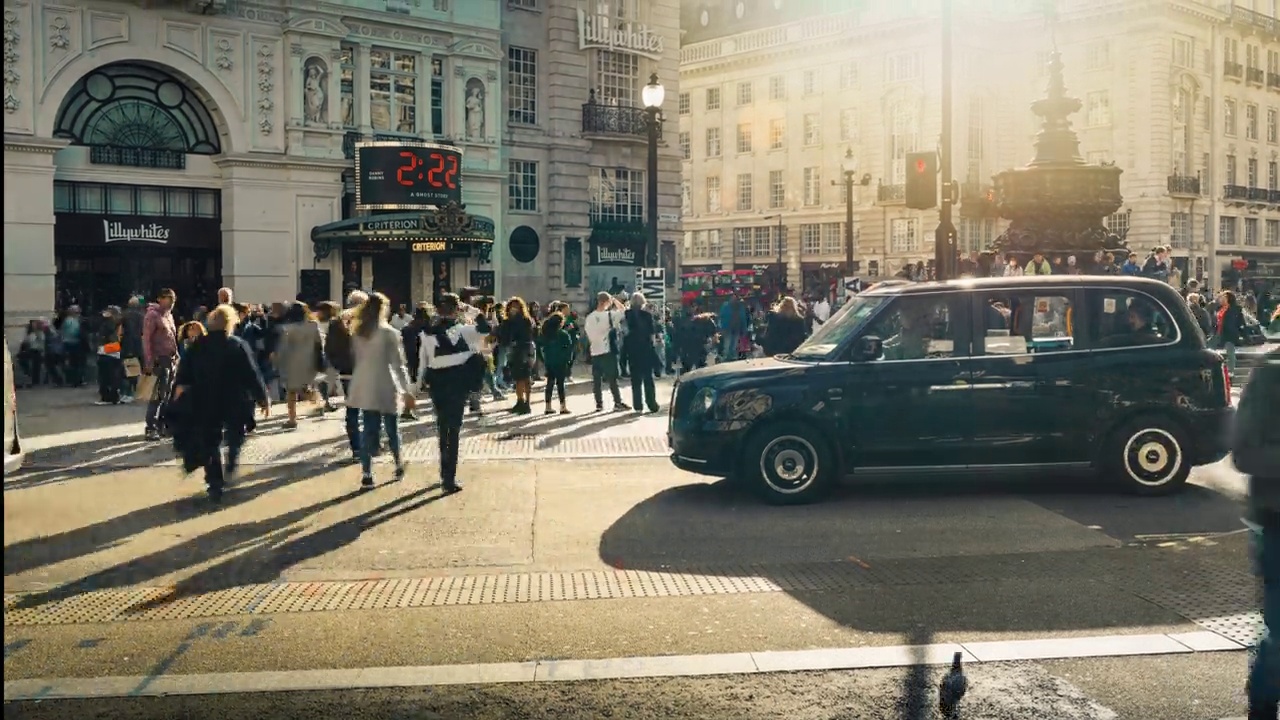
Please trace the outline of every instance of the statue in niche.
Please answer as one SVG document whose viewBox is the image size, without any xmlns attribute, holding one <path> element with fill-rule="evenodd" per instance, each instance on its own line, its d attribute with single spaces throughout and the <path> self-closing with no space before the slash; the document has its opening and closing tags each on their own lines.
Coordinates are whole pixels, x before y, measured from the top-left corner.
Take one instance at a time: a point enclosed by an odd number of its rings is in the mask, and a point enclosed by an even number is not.
<svg viewBox="0 0 1280 720">
<path fill-rule="evenodd" d="M 485 122 L 484 111 L 485 90 L 483 82 L 476 78 L 471 78 L 466 84 L 465 112 L 466 116 L 466 138 L 472 140 L 482 140 L 485 136 Z"/>
<path fill-rule="evenodd" d="M 327 67 L 320 58 L 312 57 L 304 63 L 304 119 L 309 124 L 318 124 L 322 125 L 327 123 L 327 92 L 326 88 L 328 77 Z"/>
</svg>

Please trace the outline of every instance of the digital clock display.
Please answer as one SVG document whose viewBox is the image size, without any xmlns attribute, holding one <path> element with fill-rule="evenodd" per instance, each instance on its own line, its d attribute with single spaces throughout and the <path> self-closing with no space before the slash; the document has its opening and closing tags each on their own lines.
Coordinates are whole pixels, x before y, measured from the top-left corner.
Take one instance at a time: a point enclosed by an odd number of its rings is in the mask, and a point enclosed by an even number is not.
<svg viewBox="0 0 1280 720">
<path fill-rule="evenodd" d="M 415 210 L 442 206 L 450 202 L 461 202 L 461 151 L 455 147 L 430 143 L 376 141 L 356 145 L 356 206 L 362 210 Z"/>
</svg>

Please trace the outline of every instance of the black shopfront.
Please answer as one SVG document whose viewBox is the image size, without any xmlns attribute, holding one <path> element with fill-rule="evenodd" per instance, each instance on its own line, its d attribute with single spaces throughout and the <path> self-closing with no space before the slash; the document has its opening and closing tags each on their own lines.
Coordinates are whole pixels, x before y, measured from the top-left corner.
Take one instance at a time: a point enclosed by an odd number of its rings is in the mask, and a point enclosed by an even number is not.
<svg viewBox="0 0 1280 720">
<path fill-rule="evenodd" d="M 180 314 L 186 314 L 197 305 L 213 303 L 222 280 L 222 240 L 220 192 L 216 190 L 57 181 L 55 185 L 55 215 L 54 238 L 56 305 L 60 308 L 79 303 L 88 313 L 112 305 L 124 305 L 132 295 L 153 299 L 161 288 L 173 288 L 178 296 Z"/>
<path fill-rule="evenodd" d="M 602 291 L 615 295 L 633 292 L 635 288 L 637 270 L 643 266 L 646 237 L 643 227 L 633 223 L 600 221 L 596 220 L 592 224 L 587 261 L 587 290 L 589 298 Z"/>
</svg>

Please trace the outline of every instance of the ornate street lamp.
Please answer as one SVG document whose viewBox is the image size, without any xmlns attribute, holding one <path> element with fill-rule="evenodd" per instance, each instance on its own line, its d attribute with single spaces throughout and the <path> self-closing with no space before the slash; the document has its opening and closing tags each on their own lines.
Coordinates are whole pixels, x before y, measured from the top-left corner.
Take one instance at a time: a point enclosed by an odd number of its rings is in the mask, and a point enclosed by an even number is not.
<svg viewBox="0 0 1280 720">
<path fill-rule="evenodd" d="M 665 89 L 654 72 L 650 77 L 649 82 L 642 90 L 642 100 L 647 114 L 648 136 L 647 193 L 648 216 L 647 220 L 646 267 L 657 267 L 659 246 L 658 231 L 658 144 L 661 116 L 661 108 L 665 95 Z"/>
</svg>

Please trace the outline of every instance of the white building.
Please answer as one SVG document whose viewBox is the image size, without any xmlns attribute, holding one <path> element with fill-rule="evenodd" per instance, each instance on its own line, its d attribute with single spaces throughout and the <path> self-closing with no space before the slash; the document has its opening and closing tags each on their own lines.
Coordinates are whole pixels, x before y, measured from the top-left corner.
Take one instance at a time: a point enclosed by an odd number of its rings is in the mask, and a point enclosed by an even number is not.
<svg viewBox="0 0 1280 720">
<path fill-rule="evenodd" d="M 633 288 L 636 268 L 643 264 L 649 206 L 646 198 L 648 123 L 641 90 L 655 73 L 665 89 L 666 132 L 659 147 L 658 196 L 660 256 L 674 283 L 676 246 L 679 238 L 679 159 L 674 141 L 675 100 L 678 92 L 679 0 L 509 0 L 503 22 L 503 43 L 507 54 L 506 111 L 503 142 L 509 178 L 503 220 L 512 262 L 504 268 L 505 292 L 541 301 L 562 298 L 579 305 L 594 291 Z"/>
<path fill-rule="evenodd" d="M 1227 3 L 1193 0 L 1059 0 L 1053 23 L 1043 15 L 1044 3 L 1018 0 L 956 0 L 952 162 L 954 179 L 962 184 L 957 224 L 962 250 L 982 249 L 1004 228 L 986 200 L 992 174 L 1028 162 L 1039 123 L 1029 105 L 1045 93 L 1045 63 L 1054 42 L 1063 54 L 1068 91 L 1085 105 L 1072 119 L 1087 161 L 1121 166 L 1124 207 L 1106 223 L 1142 254 L 1157 244 L 1171 244 L 1182 267 L 1218 286 L 1234 262 L 1246 275 L 1280 277 L 1280 194 L 1277 190 L 1277 114 L 1280 110 L 1280 49 L 1274 0 Z M 784 238 L 783 259 L 789 284 L 806 289 L 846 270 L 844 172 L 852 155 L 854 275 L 890 275 L 908 262 L 931 260 L 936 211 L 910 211 L 901 204 L 905 153 L 936 148 L 941 129 L 939 3 L 843 3 L 744 3 L 708 0 L 686 5 L 683 17 L 679 140 L 684 162 L 684 269 L 761 267 L 777 273 L 779 217 Z"/>
<path fill-rule="evenodd" d="M 503 173 L 498 122 L 483 122 L 501 113 L 501 0 L 402 4 L 403 13 L 318 2 L 302 6 L 265 2 L 208 3 L 54 2 L 7 0 L 4 7 L 5 101 L 5 325 L 10 329 L 71 299 L 96 308 L 122 303 L 129 292 L 151 293 L 164 284 L 206 303 L 220 284 L 233 287 L 238 298 L 251 302 L 289 301 L 302 289 L 302 271 L 328 270 L 327 288 L 310 288 L 317 294 L 338 298 L 346 273 L 403 301 L 430 295 L 432 263 L 395 246 L 381 254 L 337 253 L 317 261 L 310 231 L 350 215 L 351 142 L 377 136 L 449 141 L 463 149 L 466 210 L 501 221 Z M 479 268 L 482 258 L 447 258 L 455 277 Z M 501 275 L 502 253 L 495 252 L 487 268 Z"/>
</svg>

